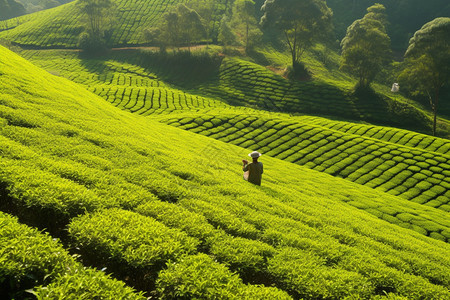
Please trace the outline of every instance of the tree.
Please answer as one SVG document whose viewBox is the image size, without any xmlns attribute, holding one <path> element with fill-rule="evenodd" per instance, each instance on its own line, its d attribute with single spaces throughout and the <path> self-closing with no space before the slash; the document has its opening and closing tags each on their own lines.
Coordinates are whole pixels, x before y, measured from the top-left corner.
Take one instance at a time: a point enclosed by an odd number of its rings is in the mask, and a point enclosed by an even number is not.
<svg viewBox="0 0 450 300">
<path fill-rule="evenodd" d="M 87 32 L 80 37 L 80 46 L 85 44 L 90 45 L 94 48 L 101 48 L 107 45 L 105 39 L 108 30 L 112 22 L 112 9 L 114 5 L 112 0 L 78 0 L 77 5 L 81 13 L 85 18 L 85 32 Z"/>
<path fill-rule="evenodd" d="M 174 47 L 179 47 L 186 44 L 189 48 L 189 52 L 193 41 L 200 40 L 205 34 L 205 30 L 202 23 L 200 15 L 194 10 L 181 3 L 173 7 L 173 8 L 163 16 L 162 21 L 158 27 L 147 29 L 144 33 L 149 41 L 152 41 L 156 43 L 161 47 L 171 46 Z"/>
<path fill-rule="evenodd" d="M 415 32 L 414 36 L 410 39 L 408 48 L 405 53 L 405 59 L 403 63 L 403 70 L 399 77 L 402 86 L 406 86 L 412 95 L 421 95 L 427 97 L 430 103 L 433 114 L 433 135 L 436 135 L 437 114 L 440 97 L 440 92 L 444 86 L 448 86 L 450 82 L 450 18 L 437 18 L 432 21 L 427 23 L 419 30 Z"/>
<path fill-rule="evenodd" d="M 160 28 L 156 27 L 152 27 L 144 30 L 144 37 L 147 42 L 153 45 L 159 46 L 160 52 L 165 52 L 167 43 L 162 37 L 162 33 Z"/>
<path fill-rule="evenodd" d="M 262 34 L 258 27 L 258 23 L 255 17 L 255 2 L 252 0 L 235 0 L 232 10 L 232 15 L 231 22 L 232 26 L 237 34 L 240 38 L 245 48 L 245 51 L 248 52 L 253 44 Z"/>
<path fill-rule="evenodd" d="M 266 0 L 262 7 L 264 14 L 261 19 L 261 24 L 265 27 L 274 27 L 279 29 L 284 35 L 285 40 L 289 48 L 292 58 L 292 66 L 295 70 L 300 63 L 300 59 L 305 50 L 309 48 L 318 38 L 322 37 L 329 32 L 332 27 L 331 22 L 332 11 L 327 6 L 325 0 Z"/>
<path fill-rule="evenodd" d="M 194 10 L 188 7 L 183 4 L 179 4 L 177 7 L 178 14 L 180 21 L 181 26 L 180 31 L 180 39 L 182 43 L 188 45 L 189 51 L 193 41 L 197 41 L 204 37 L 206 33 L 205 28 L 202 23 L 200 15 Z"/>
<path fill-rule="evenodd" d="M 359 78 L 358 86 L 361 88 L 369 87 L 371 83 L 382 68 L 391 58 L 390 39 L 386 32 L 386 26 L 387 22 L 384 5 L 376 4 L 367 9 L 367 14 L 361 19 L 356 20 L 348 27 L 346 35 L 341 43 L 342 51 L 341 69 L 357 74 Z"/>
<path fill-rule="evenodd" d="M 206 40 L 208 44 L 211 40 L 213 41 L 218 37 L 214 35 L 215 21 L 214 17 L 216 0 L 190 0 L 187 6 L 191 8 L 197 12 L 201 17 L 204 28 Z"/>
<path fill-rule="evenodd" d="M 227 47 L 236 43 L 236 36 L 232 30 L 230 24 L 229 18 L 225 15 L 222 19 L 220 23 L 219 33 L 218 38 L 219 42 L 224 46 L 224 50 L 225 49 L 229 48 Z"/>
</svg>

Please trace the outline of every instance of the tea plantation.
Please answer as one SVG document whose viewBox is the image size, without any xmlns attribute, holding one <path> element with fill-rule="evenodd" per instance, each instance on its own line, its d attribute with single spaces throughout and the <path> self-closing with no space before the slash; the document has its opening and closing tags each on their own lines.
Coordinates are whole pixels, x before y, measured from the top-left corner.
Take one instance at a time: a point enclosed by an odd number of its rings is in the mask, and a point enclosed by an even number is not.
<svg viewBox="0 0 450 300">
<path fill-rule="evenodd" d="M 0 262 L 0 293 L 17 299 L 31 292 L 39 299 L 93 299 L 98 297 L 132 299 L 155 297 L 163 299 L 405 299 L 450 299 L 450 228 L 448 206 L 448 168 L 443 160 L 449 158 L 447 141 L 396 129 L 332 121 L 316 117 L 290 117 L 286 115 L 231 107 L 220 99 L 182 92 L 158 76 L 124 61 L 78 61 L 69 56 L 65 64 L 58 62 L 52 73 L 73 79 L 101 96 L 100 87 L 114 91 L 112 98 L 97 96 L 78 84 L 40 69 L 0 46 L 0 210 Z M 262 187 L 253 186 L 242 180 L 241 161 L 255 145 L 262 151 L 265 170 Z M 340 164 L 332 171 L 333 157 L 339 157 Z M 334 152 L 333 147 L 346 154 L 345 158 Z M 192 130 L 204 135 L 195 134 L 174 126 Z M 113 105 L 136 112 L 131 114 Z"/>
<path fill-rule="evenodd" d="M 241 113 L 236 115 L 199 115 L 177 116 L 164 120 L 166 123 L 249 149 L 259 149 L 268 155 L 301 165 L 396 195 L 423 204 L 450 212 L 450 167 L 448 163 L 450 158 L 450 141 L 397 129 L 354 124 L 342 122 L 336 122 L 332 125 L 325 120 L 297 117 L 276 118 L 258 115 Z"/>
<path fill-rule="evenodd" d="M 23 51 L 24 55 L 53 73 L 85 85 L 92 91 L 118 107 L 136 113 L 145 115 L 191 111 L 188 115 L 167 118 L 163 117 L 160 121 L 247 148 L 258 149 L 269 155 L 299 164 L 381 190 L 429 206 L 449 211 L 448 151 L 450 146 L 446 141 L 411 132 L 390 128 L 355 124 L 310 117 L 289 117 L 282 114 L 266 113 L 240 107 L 231 107 L 220 101 L 214 101 L 210 98 L 190 95 L 177 89 L 163 81 L 173 79 L 171 68 L 166 68 L 163 73 L 158 65 L 147 61 L 147 67 L 143 67 L 142 53 L 131 52 L 133 59 L 129 62 L 131 56 L 124 52 L 113 53 L 110 58 L 84 59 L 74 52 L 60 51 Z M 448 233 L 440 227 L 435 227 L 434 221 L 444 224 L 446 217 L 435 217 L 432 224 L 408 213 L 403 214 L 394 208 L 380 208 L 376 205 L 358 202 L 351 204 L 387 221 L 403 226 L 444 241 L 448 239 Z M 279 77 L 280 86 L 287 85 L 287 81 Z M 258 69 L 262 74 L 270 72 Z M 201 108 L 201 114 L 194 113 Z M 223 101 L 231 99 L 224 96 Z M 247 89 L 252 92 L 258 89 Z"/>
<path fill-rule="evenodd" d="M 52 50 L 45 51 L 27 50 L 20 53 L 26 58 L 50 72 L 84 85 L 91 91 L 117 106 L 141 114 L 150 114 L 177 111 L 188 108 L 210 108 L 225 107 L 224 104 L 273 112 L 278 112 L 327 115 L 353 120 L 360 120 L 425 132 L 430 130 L 430 120 L 426 113 L 409 103 L 384 96 L 373 99 L 360 99 L 351 93 L 348 88 L 335 85 L 322 80 L 302 82 L 292 82 L 255 63 L 238 58 L 213 56 L 183 53 L 173 54 L 159 54 L 152 52 L 131 50 L 127 51 L 114 51 L 110 54 L 96 58 L 87 58 L 74 51 Z M 450 124 L 442 123 L 443 129 L 450 128 Z"/>
<path fill-rule="evenodd" d="M 67 4 L 36 13 L 0 22 L 0 30 L 5 29 L 0 34 L 0 39 L 6 39 L 22 46 L 37 48 L 75 48 L 78 42 L 78 38 L 83 29 L 80 12 L 76 6 L 76 0 Z M 187 2 L 186 0 L 144 0 L 136 1 L 114 0 L 113 15 L 114 22 L 112 26 L 111 45 L 118 46 L 133 45 L 142 44 L 146 42 L 142 34 L 143 30 L 157 24 L 162 14 L 175 4 Z M 216 1 L 216 7 L 217 22 L 220 21 L 220 16 L 226 8 L 227 0 Z"/>
</svg>

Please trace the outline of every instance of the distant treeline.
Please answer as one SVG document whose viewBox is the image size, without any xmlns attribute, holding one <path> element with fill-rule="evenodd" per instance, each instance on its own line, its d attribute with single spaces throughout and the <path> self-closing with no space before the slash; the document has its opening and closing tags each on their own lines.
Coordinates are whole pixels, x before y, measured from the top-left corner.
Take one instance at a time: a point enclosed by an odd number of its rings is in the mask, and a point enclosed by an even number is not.
<svg viewBox="0 0 450 300">
<path fill-rule="evenodd" d="M 438 17 L 446 17 L 450 16 L 450 1 L 446 0 L 430 0 L 426 1 L 420 0 L 380 0 L 376 1 L 372 0 L 326 0 L 327 4 L 333 11 L 333 20 L 337 39 L 341 40 L 345 35 L 347 27 L 355 20 L 364 16 L 367 8 L 377 2 L 385 6 L 388 17 L 389 24 L 387 28 L 392 42 L 392 48 L 395 50 L 403 50 L 407 48 L 409 40 L 416 31 L 422 27 L 422 25 Z"/>
</svg>

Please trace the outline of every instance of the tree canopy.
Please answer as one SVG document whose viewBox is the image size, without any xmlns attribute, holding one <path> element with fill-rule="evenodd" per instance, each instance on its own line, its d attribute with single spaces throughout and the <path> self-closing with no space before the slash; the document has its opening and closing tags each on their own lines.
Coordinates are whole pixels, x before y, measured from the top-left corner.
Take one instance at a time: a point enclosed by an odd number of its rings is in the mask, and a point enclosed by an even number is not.
<svg viewBox="0 0 450 300">
<path fill-rule="evenodd" d="M 366 8 L 377 2 L 385 6 L 388 20 L 390 24 L 388 29 L 388 33 L 392 41 L 392 48 L 403 51 L 407 48 L 409 39 L 422 25 L 438 17 L 450 16 L 450 1 L 446 0 L 430 0 L 426 1 L 420 0 L 379 0 L 375 1 L 371 0 L 327 0 L 327 5 L 334 11 L 333 20 L 337 37 L 341 39 L 345 36 L 346 28 L 356 19 L 362 18 L 366 12 Z"/>
<path fill-rule="evenodd" d="M 258 38 L 262 33 L 258 27 L 258 23 L 255 17 L 255 2 L 252 0 L 235 0 L 233 7 L 232 12 L 231 24 L 245 48 L 245 51 L 248 52 Z"/>
<path fill-rule="evenodd" d="M 106 47 L 106 40 L 105 38 L 112 23 L 112 16 L 111 11 L 114 6 L 113 0 L 79 0 L 77 3 L 79 10 L 84 17 L 85 25 L 85 32 L 80 35 L 79 46 L 83 49 L 89 51 L 96 51 L 101 50 Z"/>
<path fill-rule="evenodd" d="M 283 34 L 292 56 L 292 64 L 294 68 L 299 64 L 301 57 L 305 50 L 309 47 L 319 38 L 324 36 L 331 28 L 331 23 L 332 11 L 329 9 L 324 0 L 266 0 L 261 8 L 264 13 L 261 19 L 261 24 L 266 27 L 274 27 L 279 29 Z"/>
<path fill-rule="evenodd" d="M 162 19 L 163 19 L 157 28 L 151 28 L 146 31 L 146 35 L 149 41 L 158 44 L 162 49 L 168 46 L 176 47 L 185 46 L 191 47 L 193 41 L 198 41 L 204 37 L 205 37 L 206 33 L 202 20 L 199 14 L 194 10 L 181 3 L 180 3 L 165 14 Z"/>
<path fill-rule="evenodd" d="M 354 21 L 352 25 L 348 27 L 346 35 L 341 43 L 342 53 L 341 69 L 351 72 L 357 75 L 359 79 L 358 86 L 364 88 L 369 86 L 377 74 L 390 59 L 391 50 L 390 49 L 390 39 L 386 32 L 386 26 L 387 22 L 384 5 L 376 4 L 367 9 L 367 14 L 361 19 Z"/>
<path fill-rule="evenodd" d="M 413 95 L 422 95 L 428 98 L 434 115 L 433 130 L 433 136 L 436 132 L 437 111 L 439 104 L 440 92 L 443 87 L 449 85 L 450 79 L 450 18 L 438 18 L 427 23 L 419 30 L 414 35 L 410 40 L 408 49 L 405 54 L 404 68 L 399 77 L 400 81 L 409 91 Z"/>
</svg>

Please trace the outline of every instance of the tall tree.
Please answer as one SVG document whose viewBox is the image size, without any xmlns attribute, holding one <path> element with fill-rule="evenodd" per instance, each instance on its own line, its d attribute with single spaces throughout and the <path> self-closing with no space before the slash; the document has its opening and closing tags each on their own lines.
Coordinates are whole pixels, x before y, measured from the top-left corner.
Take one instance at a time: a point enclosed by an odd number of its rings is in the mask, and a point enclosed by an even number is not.
<svg viewBox="0 0 450 300">
<path fill-rule="evenodd" d="M 172 46 L 173 47 L 179 47 L 186 44 L 189 48 L 189 52 L 193 41 L 197 41 L 205 36 L 205 30 L 199 14 L 194 10 L 181 3 L 172 8 L 172 9 L 163 16 L 162 21 L 157 28 L 147 29 L 144 33 L 149 40 L 159 44 L 160 47 Z"/>
<path fill-rule="evenodd" d="M 254 42 L 262 33 L 258 27 L 258 23 L 255 17 L 255 2 L 252 0 L 235 0 L 232 10 L 232 16 L 231 23 L 237 34 L 240 38 L 245 48 L 245 51 L 248 52 Z"/>
<path fill-rule="evenodd" d="M 216 21 L 214 17 L 216 1 L 214 0 L 190 0 L 187 5 L 189 7 L 196 11 L 201 17 L 204 26 L 205 36 L 207 43 L 214 41 L 218 36 L 214 34 L 216 23 Z"/>
<path fill-rule="evenodd" d="M 375 4 L 367 9 L 367 14 L 361 19 L 354 21 L 352 25 L 348 27 L 346 35 L 341 43 L 342 51 L 341 69 L 346 70 L 355 74 L 359 77 L 358 86 L 362 88 L 368 87 L 375 77 L 386 63 L 390 61 L 391 57 L 390 39 L 386 31 L 387 20 L 384 6 L 380 4 Z"/>
<path fill-rule="evenodd" d="M 331 22 L 332 12 L 327 6 L 325 0 L 266 0 L 262 7 L 264 14 L 260 21 L 263 26 L 274 27 L 278 28 L 283 34 L 292 56 L 292 65 L 294 69 L 300 64 L 301 57 L 305 50 L 312 45 L 315 40 L 320 37 L 329 32 L 331 28 Z"/>
<path fill-rule="evenodd" d="M 406 86 L 412 95 L 422 95 L 427 97 L 430 103 L 433 114 L 433 135 L 436 135 L 437 114 L 440 97 L 440 92 L 444 86 L 448 86 L 450 82 L 450 18 L 437 18 L 432 21 L 427 23 L 419 30 L 415 32 L 414 36 L 410 39 L 409 46 L 405 54 L 405 59 L 403 63 L 403 70 L 399 77 L 402 86 Z"/>
<path fill-rule="evenodd" d="M 104 38 L 106 32 L 111 24 L 111 11 L 114 5 L 112 0 L 78 0 L 77 5 L 81 12 L 85 17 L 86 26 L 86 30 L 93 40 L 99 40 Z"/>
<path fill-rule="evenodd" d="M 182 43 L 187 45 L 190 51 L 191 46 L 193 41 L 197 41 L 201 39 L 205 36 L 206 32 L 200 16 L 195 10 L 188 7 L 183 4 L 179 4 L 177 7 L 179 19 L 180 19 L 181 26 L 180 35 L 181 33 L 180 39 Z"/>
<path fill-rule="evenodd" d="M 218 38 L 219 42 L 223 45 L 225 51 L 226 49 L 227 51 L 228 47 L 228 46 L 232 45 L 236 43 L 236 36 L 231 27 L 230 24 L 229 18 L 225 15 L 224 15 L 220 23 L 219 33 Z"/>
</svg>

